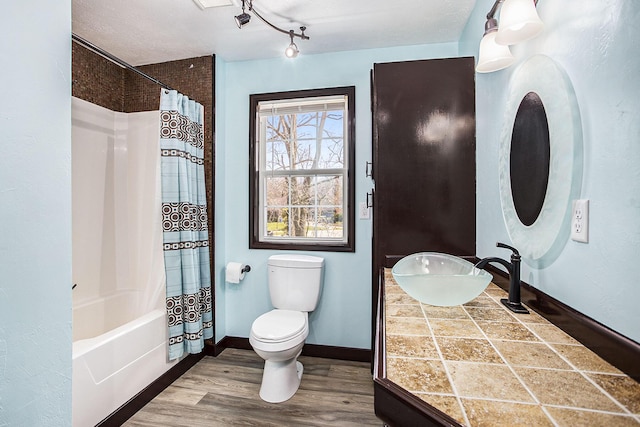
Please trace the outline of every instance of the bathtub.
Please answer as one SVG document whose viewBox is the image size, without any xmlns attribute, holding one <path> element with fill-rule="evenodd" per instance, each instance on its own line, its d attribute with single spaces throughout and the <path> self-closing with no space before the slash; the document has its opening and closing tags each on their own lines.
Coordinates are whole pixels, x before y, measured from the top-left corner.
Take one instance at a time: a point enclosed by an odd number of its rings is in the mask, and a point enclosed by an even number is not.
<svg viewBox="0 0 640 427">
<path fill-rule="evenodd" d="M 73 300 L 72 413 L 74 427 L 93 427 L 153 382 L 176 363 L 168 363 L 167 322 L 164 309 L 166 292 L 162 240 L 160 185 L 159 111 L 131 113 L 115 112 L 73 97 L 72 104 L 72 200 L 73 240 Z"/>
<path fill-rule="evenodd" d="M 72 402 L 74 427 L 94 426 L 129 400 L 173 366 L 177 361 L 167 362 L 167 338 L 166 315 L 164 310 L 156 309 L 135 319 L 126 322 L 112 330 L 90 338 L 79 339 L 73 342 L 73 386 Z M 97 328 L 96 314 L 107 309 L 116 302 L 130 299 L 131 295 L 116 295 L 84 304 L 74 310 L 74 333 L 78 324 L 85 322 Z M 89 329 L 86 324 L 81 326 L 84 332 Z M 93 312 L 91 316 L 84 315 Z"/>
<path fill-rule="evenodd" d="M 148 386 L 176 363 L 168 363 L 167 321 L 164 309 L 166 293 L 162 236 L 159 135 L 160 127 L 160 111 L 131 113 L 115 112 L 73 97 L 72 104 L 72 154 L 73 283 L 77 285 L 73 290 L 73 351 L 72 410 L 74 427 L 93 427 Z"/>
</svg>

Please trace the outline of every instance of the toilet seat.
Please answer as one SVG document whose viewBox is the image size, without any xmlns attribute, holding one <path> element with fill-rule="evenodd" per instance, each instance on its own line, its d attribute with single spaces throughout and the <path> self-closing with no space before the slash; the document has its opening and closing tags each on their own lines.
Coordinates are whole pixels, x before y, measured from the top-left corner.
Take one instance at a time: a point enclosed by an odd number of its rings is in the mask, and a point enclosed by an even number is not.
<svg viewBox="0 0 640 427">
<path fill-rule="evenodd" d="M 291 339 L 298 335 L 304 330 L 306 323 L 306 318 L 305 313 L 297 311 L 275 309 L 271 311 L 263 314 L 254 321 L 251 329 L 255 338 L 267 342 L 280 342 Z"/>
<path fill-rule="evenodd" d="M 255 347 L 256 345 L 266 351 L 278 351 L 293 347 L 305 340 L 308 334 L 308 326 L 307 313 L 298 311 L 274 309 L 258 317 L 253 323 L 251 328 L 250 337 L 251 344 Z"/>
</svg>

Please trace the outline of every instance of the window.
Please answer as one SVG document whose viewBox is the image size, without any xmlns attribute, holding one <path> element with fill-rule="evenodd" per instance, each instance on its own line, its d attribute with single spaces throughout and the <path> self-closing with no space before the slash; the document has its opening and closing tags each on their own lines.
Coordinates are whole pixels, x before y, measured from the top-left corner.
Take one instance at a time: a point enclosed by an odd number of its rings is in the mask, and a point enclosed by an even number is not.
<svg viewBox="0 0 640 427">
<path fill-rule="evenodd" d="M 355 87 L 336 88 L 250 95 L 250 248 L 279 248 L 309 250 L 354 251 L 354 199 Z"/>
</svg>

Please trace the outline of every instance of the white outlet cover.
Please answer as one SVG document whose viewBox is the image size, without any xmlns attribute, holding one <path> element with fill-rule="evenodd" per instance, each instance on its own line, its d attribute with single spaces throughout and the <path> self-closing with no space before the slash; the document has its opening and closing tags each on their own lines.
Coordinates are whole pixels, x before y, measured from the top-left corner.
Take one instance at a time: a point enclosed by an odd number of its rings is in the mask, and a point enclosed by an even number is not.
<svg viewBox="0 0 640 427">
<path fill-rule="evenodd" d="M 571 231 L 571 239 L 578 242 L 588 243 L 589 219 L 589 200 L 585 199 L 579 199 L 572 202 Z"/>
</svg>

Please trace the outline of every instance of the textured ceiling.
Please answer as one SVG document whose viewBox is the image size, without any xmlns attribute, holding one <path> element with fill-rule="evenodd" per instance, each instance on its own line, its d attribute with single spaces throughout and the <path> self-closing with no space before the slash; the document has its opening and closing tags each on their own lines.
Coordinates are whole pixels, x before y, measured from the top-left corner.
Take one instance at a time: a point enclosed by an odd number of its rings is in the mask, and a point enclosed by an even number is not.
<svg viewBox="0 0 640 427">
<path fill-rule="evenodd" d="M 191 0 L 73 0 L 72 7 L 74 33 L 133 65 L 141 65 L 215 54 L 226 61 L 234 61 L 282 57 L 290 38 L 270 28 L 255 16 L 240 31 L 235 24 L 233 17 L 241 13 L 240 0 L 231 0 L 233 5 L 202 10 Z M 254 8 L 269 21 L 286 30 L 293 29 L 299 33 L 299 26 L 306 25 L 310 40 L 295 39 L 302 55 L 405 45 L 414 45 L 457 41 L 475 4 L 475 0 L 254 0 Z"/>
</svg>

